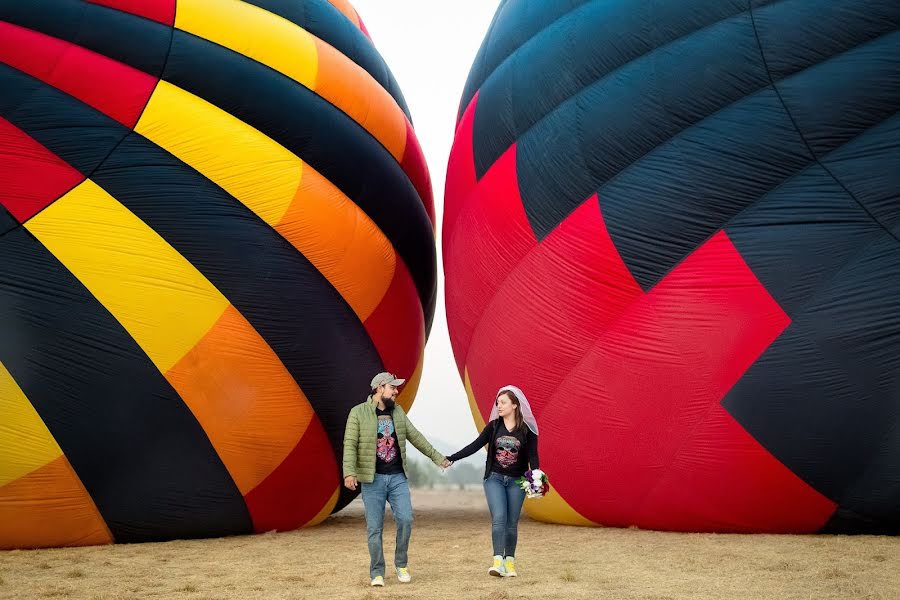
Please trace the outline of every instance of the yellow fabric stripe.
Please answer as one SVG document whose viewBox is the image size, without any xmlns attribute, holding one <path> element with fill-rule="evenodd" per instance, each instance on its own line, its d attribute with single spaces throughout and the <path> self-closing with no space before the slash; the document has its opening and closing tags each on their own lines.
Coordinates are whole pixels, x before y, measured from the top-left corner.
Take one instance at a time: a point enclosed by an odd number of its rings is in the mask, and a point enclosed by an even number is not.
<svg viewBox="0 0 900 600">
<path fill-rule="evenodd" d="M 177 28 L 225 47 L 267 66 L 298 82 L 318 94 L 362 126 L 386 148 L 398 162 L 402 161 L 406 145 L 407 123 L 405 115 L 387 91 L 367 72 L 337 50 L 299 26 L 275 14 L 240 0 L 179 0 L 175 23 Z"/>
<path fill-rule="evenodd" d="M 473 392 L 467 368 L 464 368 L 464 388 L 466 392 L 469 403 L 470 410 L 472 414 L 476 427 L 479 432 L 484 428 L 486 424 L 482 416 Z"/>
<path fill-rule="evenodd" d="M 91 292 L 116 318 L 143 349 L 162 373 L 166 372 L 197 343 L 220 317 L 230 303 L 194 267 L 155 232 L 106 192 L 90 180 L 86 180 L 32 219 L 25 225 Z"/>
<path fill-rule="evenodd" d="M 135 128 L 137 132 L 187 163 L 235 197 L 273 227 L 279 222 L 292 202 L 302 176 L 303 164 L 299 158 L 272 139 L 228 113 L 192 94 L 164 81 L 160 81 Z"/>
<path fill-rule="evenodd" d="M 266 65 L 292 78 L 310 89 L 314 88 L 318 64 L 314 36 L 290 22 L 260 8 L 237 0 L 179 0 L 176 13 L 175 27 L 228 48 Z"/>
<path fill-rule="evenodd" d="M 598 527 L 598 524 L 587 519 L 573 509 L 552 486 L 554 481 L 550 480 L 551 489 L 547 495 L 539 499 L 526 499 L 524 506 L 526 513 L 533 519 L 544 522 L 569 525 Z"/>
<path fill-rule="evenodd" d="M 44 466 L 62 455 L 61 449 L 32 405 L 6 368 L 0 362 L 0 440 L 4 440 L 0 447 L 0 488 Z"/>
</svg>

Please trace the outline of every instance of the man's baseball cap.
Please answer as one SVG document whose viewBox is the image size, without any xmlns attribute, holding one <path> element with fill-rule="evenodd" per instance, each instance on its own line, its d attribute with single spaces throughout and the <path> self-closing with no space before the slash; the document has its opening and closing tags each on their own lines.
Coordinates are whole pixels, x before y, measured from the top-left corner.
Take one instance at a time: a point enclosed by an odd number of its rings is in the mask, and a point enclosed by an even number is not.
<svg viewBox="0 0 900 600">
<path fill-rule="evenodd" d="M 398 378 L 394 374 L 387 372 L 381 372 L 374 377 L 371 382 L 371 387 L 373 390 L 382 385 L 389 384 L 398 387 L 407 380 Z"/>
</svg>

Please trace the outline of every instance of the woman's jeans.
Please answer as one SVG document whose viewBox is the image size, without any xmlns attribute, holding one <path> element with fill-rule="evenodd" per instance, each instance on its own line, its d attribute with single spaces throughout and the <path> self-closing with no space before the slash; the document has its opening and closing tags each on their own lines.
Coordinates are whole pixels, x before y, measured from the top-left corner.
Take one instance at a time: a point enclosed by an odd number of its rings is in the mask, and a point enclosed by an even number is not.
<svg viewBox="0 0 900 600">
<path fill-rule="evenodd" d="M 413 516 L 409 489 L 406 476 L 402 473 L 385 475 L 376 473 L 373 483 L 361 483 L 361 489 L 365 510 L 370 558 L 370 577 L 385 576 L 385 564 L 382 536 L 384 523 L 385 501 L 390 503 L 396 526 L 395 568 L 407 567 L 407 554 L 413 520 Z"/>
<path fill-rule="evenodd" d="M 492 534 L 493 554 L 503 556 L 515 556 L 517 541 L 517 527 L 526 493 L 516 482 L 516 478 L 492 472 L 484 482 L 484 489 L 492 520 Z"/>
</svg>

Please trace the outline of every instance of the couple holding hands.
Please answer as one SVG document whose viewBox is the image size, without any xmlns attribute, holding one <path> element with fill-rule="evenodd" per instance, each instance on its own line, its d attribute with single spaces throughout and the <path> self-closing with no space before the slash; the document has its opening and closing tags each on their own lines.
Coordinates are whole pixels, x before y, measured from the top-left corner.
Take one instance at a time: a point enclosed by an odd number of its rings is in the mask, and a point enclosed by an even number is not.
<svg viewBox="0 0 900 600">
<path fill-rule="evenodd" d="M 411 581 L 407 553 L 413 517 L 409 488 L 405 472 L 407 440 L 439 466 L 446 468 L 456 461 L 474 454 L 479 448 L 487 446 L 487 459 L 483 484 L 492 522 L 493 563 L 488 571 L 491 576 L 516 577 L 515 558 L 519 518 L 526 493 L 521 481 L 533 469 L 540 480 L 529 488 L 539 495 L 541 488 L 538 453 L 537 425 L 527 400 L 521 390 L 513 386 L 502 387 L 497 393 L 489 421 L 478 437 L 469 445 L 447 457 L 440 454 L 411 423 L 402 408 L 394 402 L 404 380 L 383 371 L 371 380 L 371 394 L 366 401 L 351 408 L 346 425 L 343 446 L 343 471 L 345 488 L 355 490 L 360 486 L 365 510 L 370 558 L 371 586 L 384 586 L 385 568 L 382 537 L 386 501 L 390 503 L 397 529 L 395 564 L 398 581 L 406 583 Z"/>
</svg>

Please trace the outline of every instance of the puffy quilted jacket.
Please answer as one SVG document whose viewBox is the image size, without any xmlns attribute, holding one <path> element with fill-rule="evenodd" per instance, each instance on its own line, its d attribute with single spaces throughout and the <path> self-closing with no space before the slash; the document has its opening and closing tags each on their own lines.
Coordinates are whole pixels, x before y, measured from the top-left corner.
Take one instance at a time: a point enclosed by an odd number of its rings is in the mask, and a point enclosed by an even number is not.
<svg viewBox="0 0 900 600">
<path fill-rule="evenodd" d="M 377 418 L 375 410 L 376 404 L 370 395 L 367 401 L 353 407 L 349 414 L 345 430 L 343 446 L 343 476 L 355 475 L 361 483 L 371 483 L 374 479 L 376 464 Z M 446 458 L 434 449 L 426 439 L 411 423 L 400 405 L 395 405 L 393 413 L 394 426 L 405 472 L 407 470 L 406 441 L 408 440 L 420 451 L 439 466 Z"/>
</svg>

